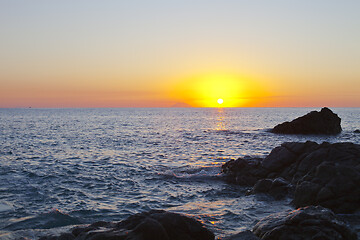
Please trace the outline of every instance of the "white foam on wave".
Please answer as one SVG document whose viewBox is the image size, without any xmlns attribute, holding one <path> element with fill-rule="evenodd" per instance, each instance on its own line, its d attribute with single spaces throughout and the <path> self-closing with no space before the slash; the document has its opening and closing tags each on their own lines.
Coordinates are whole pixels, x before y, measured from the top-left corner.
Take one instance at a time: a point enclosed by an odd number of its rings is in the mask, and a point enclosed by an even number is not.
<svg viewBox="0 0 360 240">
<path fill-rule="evenodd" d="M 0 239 L 3 240 L 24 239 L 38 239 L 45 236 L 57 236 L 65 232 L 69 232 L 73 227 L 78 226 L 83 226 L 81 225 L 69 225 L 71 226 L 66 226 L 49 229 L 28 229 L 24 230 L 8 231 L 0 231 Z"/>
<path fill-rule="evenodd" d="M 164 176 L 173 177 L 181 179 L 194 179 L 211 178 L 216 177 L 220 174 L 220 170 L 219 167 L 203 167 L 199 168 L 195 168 L 197 169 L 192 168 L 186 169 L 171 169 L 167 170 L 164 172 L 159 174 Z"/>
<path fill-rule="evenodd" d="M 13 206 L 10 204 L 6 202 L 0 202 L 0 212 L 4 212 L 9 211 L 13 209 Z"/>
<path fill-rule="evenodd" d="M 58 210 L 57 209 L 53 209 L 52 211 L 45 213 L 26 218 L 21 218 L 7 226 L 4 229 L 16 231 L 16 230 L 35 229 L 47 229 L 60 227 L 70 225 L 82 224 L 81 223 L 80 219 L 73 217 Z"/>
</svg>

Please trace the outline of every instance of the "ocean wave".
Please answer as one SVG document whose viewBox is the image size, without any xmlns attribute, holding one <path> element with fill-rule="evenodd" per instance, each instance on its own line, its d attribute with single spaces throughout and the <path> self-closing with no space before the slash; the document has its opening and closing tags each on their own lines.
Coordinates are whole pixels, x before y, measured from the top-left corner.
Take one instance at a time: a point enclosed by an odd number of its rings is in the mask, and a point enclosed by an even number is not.
<svg viewBox="0 0 360 240">
<path fill-rule="evenodd" d="M 17 221 L 8 225 L 3 229 L 7 230 L 15 231 L 17 230 L 32 229 L 47 229 L 60 227 L 70 225 L 77 225 L 82 223 L 82 222 L 79 218 L 70 216 L 70 215 L 63 213 L 56 209 L 52 210 L 52 211 L 38 215 L 30 217 L 20 219 Z"/>
<path fill-rule="evenodd" d="M 200 180 L 211 179 L 215 179 L 219 178 L 220 174 L 220 168 L 218 167 L 200 167 L 198 168 L 192 168 L 168 169 L 162 172 L 158 172 L 158 175 L 163 176 L 166 178 L 184 179 L 187 180 Z"/>
<path fill-rule="evenodd" d="M 0 110 L 0 129 L 3 133 L 0 139 L 0 228 L 30 238 L 33 233 L 37 236 L 48 228 L 52 230 L 57 227 L 74 224 L 91 223 L 99 220 L 112 221 L 119 221 L 130 215 L 153 208 L 168 209 L 201 217 L 210 227 L 216 224 L 215 230 L 227 233 L 237 230 L 242 227 L 247 227 L 263 213 L 270 213 L 282 210 L 285 201 L 277 202 L 262 195 L 252 196 L 245 195 L 246 188 L 231 185 L 222 180 L 221 165 L 230 159 L 247 156 L 264 157 L 275 147 L 285 142 L 312 140 L 318 142 L 326 141 L 333 142 L 349 141 L 360 144 L 360 135 L 352 132 L 359 128 L 360 109 L 336 109 L 343 120 L 343 132 L 336 136 L 288 136 L 272 134 L 267 131 L 276 124 L 299 114 L 299 109 L 224 109 L 222 113 L 212 109 L 76 109 L 24 110 Z M 52 208 L 56 208 L 62 211 L 45 212 Z"/>
</svg>

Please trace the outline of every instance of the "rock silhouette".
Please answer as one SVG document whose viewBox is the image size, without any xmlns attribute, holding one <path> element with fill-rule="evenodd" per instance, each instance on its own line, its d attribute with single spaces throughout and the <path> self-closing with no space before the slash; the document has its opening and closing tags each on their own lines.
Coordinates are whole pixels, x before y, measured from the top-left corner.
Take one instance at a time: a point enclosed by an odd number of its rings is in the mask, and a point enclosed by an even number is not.
<svg viewBox="0 0 360 240">
<path fill-rule="evenodd" d="M 86 227 L 78 227 L 73 229 L 71 233 L 65 233 L 57 237 L 51 236 L 41 238 L 41 240 L 73 240 L 71 239 L 80 240 L 86 239 L 91 240 L 105 240 L 109 239 L 130 240 L 200 240 L 214 240 L 214 234 L 205 228 L 201 223 L 196 220 L 186 216 L 161 210 L 151 210 L 151 211 L 133 215 L 123 221 L 116 223 L 103 221 L 94 223 Z"/>
<path fill-rule="evenodd" d="M 260 238 L 259 238 L 250 231 L 248 230 L 241 232 L 221 239 L 225 240 L 260 240 Z"/>
<path fill-rule="evenodd" d="M 266 192 L 272 194 L 277 198 L 286 195 L 289 191 L 294 193 L 294 198 L 293 202 L 296 207 L 302 207 L 310 205 L 320 205 L 331 209 L 337 213 L 351 213 L 360 209 L 360 164 L 360 145 L 351 143 L 325 143 L 319 144 L 309 141 L 304 143 L 289 142 L 273 149 L 269 155 L 264 159 L 254 158 L 240 158 L 236 160 L 230 160 L 221 167 L 227 181 L 240 185 L 253 186 L 251 193 Z"/>
<path fill-rule="evenodd" d="M 261 220 L 254 226 L 253 231 L 260 239 L 265 240 L 292 239 L 315 239 L 338 240 L 356 240 L 358 235 L 353 231 L 330 210 L 319 206 L 311 206 L 309 207 L 302 208 L 292 211 L 287 211 L 270 215 L 271 216 L 266 217 Z"/>
<path fill-rule="evenodd" d="M 313 111 L 301 117 L 297 118 L 290 122 L 285 122 L 278 125 L 273 128 L 271 132 L 275 133 L 286 134 L 318 134 L 333 135 L 338 134 L 342 131 L 341 124 L 341 119 L 327 107 L 323 107 L 320 112 L 316 111 Z"/>
</svg>

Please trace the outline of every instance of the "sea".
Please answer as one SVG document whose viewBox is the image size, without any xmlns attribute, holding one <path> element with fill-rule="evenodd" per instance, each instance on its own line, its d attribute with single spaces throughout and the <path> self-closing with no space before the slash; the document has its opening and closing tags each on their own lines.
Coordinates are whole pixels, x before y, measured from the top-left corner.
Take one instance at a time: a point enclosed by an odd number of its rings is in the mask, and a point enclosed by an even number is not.
<svg viewBox="0 0 360 240">
<path fill-rule="evenodd" d="M 273 134 L 268 130 L 276 125 L 285 121 L 290 121 L 309 112 L 321 108 L 154 108 L 38 109 L 0 109 L 0 239 L 17 239 L 21 237 L 35 239 L 45 235 L 58 234 L 78 225 L 87 224 L 102 220 L 107 221 L 121 221 L 134 214 L 153 209 L 161 209 L 190 216 L 200 221 L 218 237 L 227 236 L 253 227 L 256 222 L 267 215 L 294 208 L 290 198 L 276 200 L 266 194 L 246 195 L 248 188 L 227 183 L 221 173 L 221 165 L 232 159 L 246 156 L 265 157 L 275 147 L 285 142 L 304 142 L 308 140 L 318 142 L 351 142 L 360 144 L 360 134 L 353 131 L 360 128 L 360 108 L 331 108 L 341 119 L 342 133 L 334 136 L 296 135 Z"/>
</svg>

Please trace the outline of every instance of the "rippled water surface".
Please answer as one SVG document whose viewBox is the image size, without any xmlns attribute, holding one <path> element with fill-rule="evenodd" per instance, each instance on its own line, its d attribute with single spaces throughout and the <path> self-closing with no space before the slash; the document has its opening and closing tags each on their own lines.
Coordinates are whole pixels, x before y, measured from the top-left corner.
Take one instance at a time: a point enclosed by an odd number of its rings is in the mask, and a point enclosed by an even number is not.
<svg viewBox="0 0 360 240">
<path fill-rule="evenodd" d="M 317 109 L 305 108 L 268 108 L 198 109 L 194 108 L 178 109 L 163 109 L 0 109 L 0 237 L 7 238 L 15 231 L 28 237 L 40 235 L 57 227 L 89 223 L 100 220 L 119 221 L 132 214 L 151 209 L 163 209 L 191 215 L 205 223 L 218 237 L 251 228 L 255 221 L 271 213 L 292 208 L 289 199 L 276 201 L 265 195 L 245 196 L 246 188 L 233 185 L 224 182 L 220 173 L 221 165 L 230 159 L 248 155 L 262 157 L 269 153 L 271 149 L 286 141 L 347 142 L 360 143 L 360 134 L 353 133 L 355 129 L 360 129 L 360 108 L 337 108 L 331 109 L 342 118 L 343 132 L 336 136 L 295 136 L 271 134 L 267 130 L 284 121 L 288 121 Z"/>
</svg>

